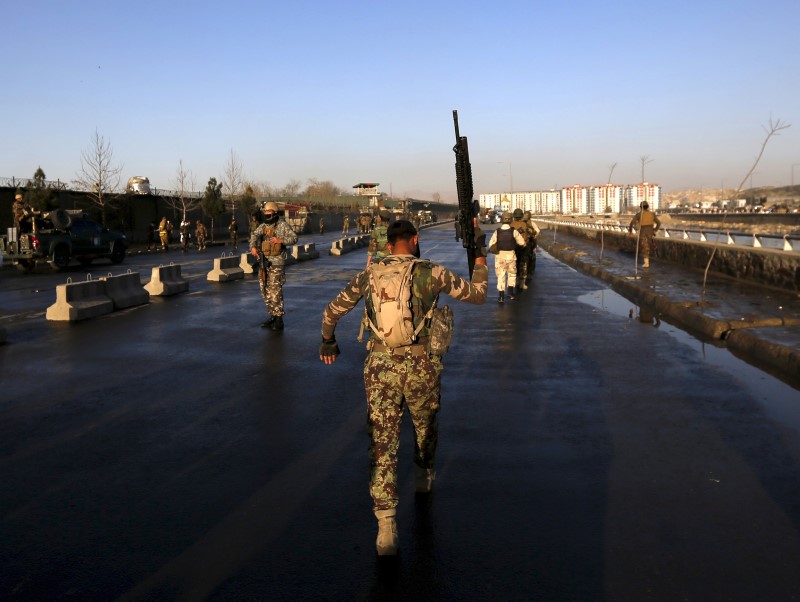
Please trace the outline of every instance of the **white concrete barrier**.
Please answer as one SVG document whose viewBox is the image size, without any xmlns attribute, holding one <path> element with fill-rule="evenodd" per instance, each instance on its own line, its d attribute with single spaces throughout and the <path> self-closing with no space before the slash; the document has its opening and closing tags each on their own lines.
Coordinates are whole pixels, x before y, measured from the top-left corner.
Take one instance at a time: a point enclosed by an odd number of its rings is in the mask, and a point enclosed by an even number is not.
<svg viewBox="0 0 800 602">
<path fill-rule="evenodd" d="M 297 261 L 309 260 L 318 258 L 320 254 L 316 249 L 315 243 L 307 243 L 309 244 L 297 245 L 293 245 L 290 249 L 290 255 Z"/>
<path fill-rule="evenodd" d="M 101 279 L 106 283 L 106 294 L 112 300 L 115 311 L 117 310 L 148 303 L 150 299 L 150 294 L 146 291 L 141 283 L 139 272 L 127 272 L 127 273 L 115 276 L 109 275 Z"/>
<path fill-rule="evenodd" d="M 329 254 L 339 256 L 346 253 L 352 251 L 355 247 L 354 243 L 352 238 L 344 238 L 344 239 L 333 240 Z"/>
<path fill-rule="evenodd" d="M 214 259 L 213 269 L 207 275 L 207 280 L 217 282 L 225 282 L 244 278 L 244 271 L 240 266 L 241 259 L 233 255 L 230 255 Z"/>
<path fill-rule="evenodd" d="M 256 264 L 258 260 L 252 255 L 248 252 L 249 253 L 243 253 L 241 254 L 239 266 L 242 270 L 244 274 L 252 274 L 256 273 Z"/>
<path fill-rule="evenodd" d="M 181 265 L 174 265 L 153 267 L 151 278 L 148 284 L 144 287 L 151 296 L 169 296 L 187 291 L 189 287 L 187 281 L 181 276 Z"/>
<path fill-rule="evenodd" d="M 56 302 L 46 309 L 46 319 L 54 321 L 78 321 L 111 313 L 114 309 L 113 301 L 106 295 L 106 283 L 102 280 L 89 280 L 81 282 L 70 282 L 56 286 Z"/>
</svg>

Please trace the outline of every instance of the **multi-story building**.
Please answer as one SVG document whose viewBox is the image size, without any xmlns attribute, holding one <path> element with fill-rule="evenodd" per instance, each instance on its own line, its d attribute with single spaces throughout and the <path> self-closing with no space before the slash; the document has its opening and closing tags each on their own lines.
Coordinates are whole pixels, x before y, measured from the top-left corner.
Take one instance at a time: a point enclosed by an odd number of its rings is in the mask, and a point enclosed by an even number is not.
<svg viewBox="0 0 800 602">
<path fill-rule="evenodd" d="M 567 214 L 590 214 L 611 212 L 618 213 L 636 211 L 642 201 L 647 200 L 652 210 L 660 209 L 661 202 L 661 188 L 658 184 L 644 183 L 624 186 L 612 184 L 587 187 L 579 185 L 570 186 L 558 190 L 481 194 L 478 199 L 483 209 L 493 209 L 499 206 L 501 211 L 512 211 L 518 208 L 536 214 L 562 213 Z"/>
<path fill-rule="evenodd" d="M 589 188 L 588 214 L 609 212 L 614 213 L 619 213 L 622 207 L 623 193 L 623 186 L 608 184 L 607 185 L 595 186 Z"/>
<path fill-rule="evenodd" d="M 626 186 L 624 193 L 622 211 L 625 212 L 634 212 L 638 210 L 641 202 L 647 201 L 651 210 L 655 211 L 660 208 L 660 194 L 661 190 L 659 185 L 645 182 L 640 184 Z"/>
</svg>

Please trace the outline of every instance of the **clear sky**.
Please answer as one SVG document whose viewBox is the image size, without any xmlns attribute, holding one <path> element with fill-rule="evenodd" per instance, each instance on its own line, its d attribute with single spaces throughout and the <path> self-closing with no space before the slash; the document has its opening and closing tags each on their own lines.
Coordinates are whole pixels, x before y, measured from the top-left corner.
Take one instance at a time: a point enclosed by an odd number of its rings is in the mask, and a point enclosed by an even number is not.
<svg viewBox="0 0 800 602">
<path fill-rule="evenodd" d="M 147 175 L 155 187 L 174 188 L 179 159 L 194 174 L 200 190 L 211 176 L 221 179 L 231 148 L 239 156 L 247 178 L 281 186 L 290 180 L 327 179 L 344 188 L 362 181 L 380 182 L 382 190 L 401 196 L 455 200 L 452 109 L 458 109 L 461 131 L 469 140 L 476 194 L 514 190 L 535 190 L 575 184 L 605 184 L 613 162 L 615 184 L 640 182 L 642 155 L 650 156 L 644 179 L 661 184 L 666 193 L 686 187 L 736 188 L 758 153 L 770 115 L 794 125 L 770 142 L 752 185 L 789 185 L 795 163 L 794 183 L 800 182 L 800 1 L 691 0 L 618 2 L 462 1 L 201 1 L 28 0 L 4 3 L 0 58 L 4 83 L 0 104 L 0 177 L 31 177 L 39 165 L 50 179 L 73 180 L 95 130 L 110 140 L 124 176 Z"/>
</svg>

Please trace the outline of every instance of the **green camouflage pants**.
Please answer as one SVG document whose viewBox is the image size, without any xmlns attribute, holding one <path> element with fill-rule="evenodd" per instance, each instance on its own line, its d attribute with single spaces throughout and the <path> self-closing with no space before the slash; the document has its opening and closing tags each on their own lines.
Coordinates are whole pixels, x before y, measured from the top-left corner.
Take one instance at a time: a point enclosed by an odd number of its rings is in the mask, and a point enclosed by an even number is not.
<svg viewBox="0 0 800 602">
<path fill-rule="evenodd" d="M 264 275 L 263 270 L 259 269 L 259 277 L 261 294 L 268 312 L 272 316 L 284 316 L 284 302 L 282 292 L 282 288 L 285 283 L 285 271 L 283 266 L 268 266 L 265 285 L 264 280 Z"/>
<path fill-rule="evenodd" d="M 374 510 L 384 510 L 396 507 L 398 503 L 397 482 L 397 462 L 401 421 L 404 405 L 408 407 L 415 432 L 414 463 L 423 468 L 432 468 L 438 439 L 437 430 L 437 415 L 440 405 L 440 381 L 442 366 L 440 356 L 415 356 L 406 358 L 383 353 L 370 353 L 365 361 L 364 374 L 368 408 L 367 429 L 371 439 L 369 454 L 370 460 L 370 490 L 374 503 Z"/>
</svg>

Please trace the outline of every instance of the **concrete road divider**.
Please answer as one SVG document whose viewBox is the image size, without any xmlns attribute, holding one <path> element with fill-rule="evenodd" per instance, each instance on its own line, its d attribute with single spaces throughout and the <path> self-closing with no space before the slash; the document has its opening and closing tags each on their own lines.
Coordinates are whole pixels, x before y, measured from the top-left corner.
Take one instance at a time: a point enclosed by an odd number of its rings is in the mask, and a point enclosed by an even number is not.
<svg viewBox="0 0 800 602">
<path fill-rule="evenodd" d="M 172 264 L 168 266 L 153 267 L 151 278 L 148 284 L 144 287 L 151 296 L 168 296 L 181 293 L 187 291 L 189 287 L 188 282 L 181 276 L 181 265 Z"/>
<path fill-rule="evenodd" d="M 244 271 L 240 265 L 241 259 L 234 255 L 230 255 L 214 259 L 213 269 L 207 275 L 207 280 L 217 282 L 225 282 L 244 278 Z"/>
<path fill-rule="evenodd" d="M 344 239 L 333 240 L 329 254 L 339 256 L 351 251 L 356 247 L 353 243 L 352 238 L 344 238 Z"/>
<path fill-rule="evenodd" d="M 242 253 L 240 259 L 239 267 L 243 270 L 243 274 L 248 274 L 248 275 L 256 273 L 256 264 L 258 260 L 251 254 L 249 253 Z"/>
<path fill-rule="evenodd" d="M 139 272 L 130 272 L 112 277 L 111 273 L 106 277 L 99 279 L 105 282 L 106 286 L 106 294 L 112 301 L 115 310 L 122 309 L 148 303 L 150 299 L 150 295 L 144 288 L 141 282 Z"/>
<path fill-rule="evenodd" d="M 81 282 L 69 282 L 56 286 L 56 302 L 46 309 L 46 319 L 54 321 L 78 321 L 111 313 L 114 309 L 113 302 L 106 293 L 106 283 L 102 280 L 88 280 Z"/>
<path fill-rule="evenodd" d="M 290 255 L 297 261 L 309 260 L 318 258 L 320 255 L 316 248 L 315 243 L 307 243 L 309 244 L 296 245 L 290 246 Z"/>
</svg>

